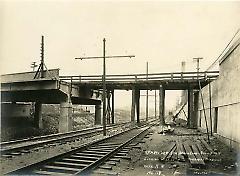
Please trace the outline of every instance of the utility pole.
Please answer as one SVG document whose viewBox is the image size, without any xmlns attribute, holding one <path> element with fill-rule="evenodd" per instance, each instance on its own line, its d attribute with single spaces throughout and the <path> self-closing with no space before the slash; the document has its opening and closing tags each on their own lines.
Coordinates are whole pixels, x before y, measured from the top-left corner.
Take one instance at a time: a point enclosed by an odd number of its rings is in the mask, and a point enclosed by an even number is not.
<svg viewBox="0 0 240 176">
<path fill-rule="evenodd" d="M 44 65 L 46 67 L 44 63 L 44 36 L 42 36 L 41 39 L 41 50 L 40 55 L 41 57 L 40 64 L 36 73 L 34 77 L 34 79 L 37 78 L 37 77 L 40 72 L 40 78 L 44 78 Z"/>
<path fill-rule="evenodd" d="M 103 101 L 102 99 L 103 103 L 103 135 L 106 136 L 106 58 L 122 58 L 127 57 L 131 58 L 136 56 L 135 55 L 131 55 L 119 56 L 120 55 L 114 56 L 106 56 L 105 49 L 106 45 L 105 47 L 106 40 L 104 37 L 103 42 L 103 57 L 99 56 L 101 57 L 96 56 L 98 57 L 86 57 L 74 58 L 77 59 L 83 60 L 92 59 L 101 59 L 99 58 L 103 59 L 103 74 L 102 78 L 103 90 Z"/>
<path fill-rule="evenodd" d="M 32 62 L 31 64 L 31 68 L 32 68 L 34 72 L 35 70 L 35 69 L 38 65 L 37 66 L 36 62 Z"/>
<path fill-rule="evenodd" d="M 146 121 L 148 121 L 148 87 L 147 85 L 146 96 Z M 148 61 L 146 64 L 146 80 L 148 86 Z"/>
<path fill-rule="evenodd" d="M 197 61 L 197 69 L 196 67 L 197 71 L 197 78 L 199 87 L 200 91 L 199 89 L 200 92 L 201 100 L 203 108 L 204 115 L 206 128 L 207 132 L 207 135 L 208 143 L 210 143 L 209 132 L 208 128 L 208 124 L 206 115 L 204 102 L 203 100 L 203 96 L 201 88 L 201 86 L 199 78 L 199 74 L 200 66 L 199 68 L 200 63 L 199 61 L 204 58 L 200 58 L 201 57 L 197 58 L 194 58 L 192 59 Z"/>
<path fill-rule="evenodd" d="M 44 36 L 42 36 L 41 41 L 41 66 L 40 64 L 41 68 L 41 78 L 44 78 Z"/>
</svg>

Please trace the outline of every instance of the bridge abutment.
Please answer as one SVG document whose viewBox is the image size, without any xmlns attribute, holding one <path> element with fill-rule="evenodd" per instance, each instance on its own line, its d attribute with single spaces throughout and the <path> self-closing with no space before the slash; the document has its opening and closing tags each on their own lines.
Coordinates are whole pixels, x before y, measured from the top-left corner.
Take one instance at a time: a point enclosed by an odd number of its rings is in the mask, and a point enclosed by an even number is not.
<svg viewBox="0 0 240 176">
<path fill-rule="evenodd" d="M 66 101 L 60 103 L 60 109 L 59 126 L 59 132 L 64 133 L 62 132 L 67 132 L 72 130 L 72 104 L 71 99 L 69 96 Z"/>
</svg>

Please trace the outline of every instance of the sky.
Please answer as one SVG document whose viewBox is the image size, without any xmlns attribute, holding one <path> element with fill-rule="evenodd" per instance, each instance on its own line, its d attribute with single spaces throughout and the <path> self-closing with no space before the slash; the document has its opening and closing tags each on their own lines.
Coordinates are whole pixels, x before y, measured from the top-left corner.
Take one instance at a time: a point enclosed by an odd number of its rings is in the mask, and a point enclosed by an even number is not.
<svg viewBox="0 0 240 176">
<path fill-rule="evenodd" d="M 186 61 L 186 71 L 192 71 L 196 69 L 196 64 L 193 60 L 192 57 L 204 57 L 200 64 L 200 69 L 203 71 L 215 60 L 225 47 L 240 26 L 240 1 L 231 2 L 227 1 L 167 1 L 100 1 L 62 0 L 58 1 L 50 0 L 30 0 L 26 1 L 22 0 L 0 0 L 0 74 L 31 71 L 30 65 L 35 60 L 38 64 L 40 60 L 40 47 L 41 35 L 45 36 L 45 63 L 49 69 L 60 68 L 60 75 L 83 75 L 102 74 L 102 60 L 75 60 L 74 57 L 91 56 L 103 56 L 103 38 L 106 38 L 106 55 L 134 55 L 137 57 L 130 59 L 126 58 L 110 59 L 107 60 L 107 74 L 121 74 L 146 73 L 146 62 L 149 62 L 149 73 L 154 73 L 180 71 L 182 61 Z M 123 103 L 126 99 L 119 95 L 118 97 Z M 125 95 L 129 97 L 129 92 L 121 93 Z M 173 93 L 172 97 L 179 94 Z"/>
</svg>

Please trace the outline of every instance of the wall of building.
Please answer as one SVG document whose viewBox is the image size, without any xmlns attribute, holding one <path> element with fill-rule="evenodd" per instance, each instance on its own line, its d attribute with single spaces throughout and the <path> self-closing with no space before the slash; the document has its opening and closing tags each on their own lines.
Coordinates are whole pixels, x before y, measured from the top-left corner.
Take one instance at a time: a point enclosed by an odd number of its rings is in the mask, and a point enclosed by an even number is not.
<svg viewBox="0 0 240 176">
<path fill-rule="evenodd" d="M 225 55 L 220 63 L 219 67 L 220 71 L 218 79 L 210 83 L 211 92 L 211 96 L 212 108 L 211 107 L 212 115 L 212 130 L 215 134 L 217 136 L 224 140 L 228 145 L 237 149 L 240 149 L 240 48 L 239 43 L 230 53 L 230 51 Z M 207 121 L 208 127 L 210 132 L 211 127 L 210 114 L 210 107 L 209 84 L 202 89 L 203 99 Z M 200 129 L 206 130 L 206 124 L 202 102 L 200 94 L 199 96 L 198 119 L 198 125 Z"/>
</svg>

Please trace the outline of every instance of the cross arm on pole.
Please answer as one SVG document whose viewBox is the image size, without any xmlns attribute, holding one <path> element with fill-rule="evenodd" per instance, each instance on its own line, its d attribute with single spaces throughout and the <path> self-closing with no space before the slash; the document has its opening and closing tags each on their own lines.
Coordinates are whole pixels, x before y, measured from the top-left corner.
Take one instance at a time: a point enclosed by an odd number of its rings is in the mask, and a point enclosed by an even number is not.
<svg viewBox="0 0 240 176">
<path fill-rule="evenodd" d="M 134 55 L 124 55 L 126 56 L 123 55 L 119 56 L 121 55 L 118 55 L 114 56 L 105 56 L 106 59 L 107 58 L 123 58 L 128 57 L 131 58 L 136 56 Z M 94 57 L 84 57 L 74 58 L 77 59 L 84 60 L 91 59 L 95 59 L 104 58 L 104 57 L 92 56 Z"/>
</svg>

